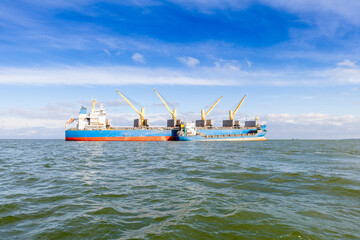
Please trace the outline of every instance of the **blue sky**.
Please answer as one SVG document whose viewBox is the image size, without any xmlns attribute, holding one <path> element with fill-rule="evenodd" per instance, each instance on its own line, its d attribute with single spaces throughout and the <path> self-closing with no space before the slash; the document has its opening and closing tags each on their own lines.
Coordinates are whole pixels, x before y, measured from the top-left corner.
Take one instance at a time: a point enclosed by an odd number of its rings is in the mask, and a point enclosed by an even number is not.
<svg viewBox="0 0 360 240">
<path fill-rule="evenodd" d="M 130 126 L 136 115 L 130 107 L 124 104 L 114 90 L 118 89 L 134 100 L 138 107 L 145 106 L 147 115 L 153 125 L 162 126 L 170 116 L 151 89 L 156 88 L 173 106 L 177 107 L 180 117 L 189 121 L 200 118 L 200 109 L 208 106 L 220 96 L 225 96 L 209 116 L 220 126 L 223 119 L 228 119 L 228 110 L 234 108 L 245 93 L 247 97 L 237 116 L 240 120 L 251 119 L 258 115 L 260 120 L 268 124 L 268 138 L 360 138 L 359 92 L 360 86 L 360 2 L 355 0 L 342 1 L 278 0 L 237 1 L 227 0 L 160 1 L 150 0 L 124 1 L 68 0 L 49 1 L 40 0 L 0 1 L 0 98 L 2 109 L 0 116 L 0 138 L 64 138 L 64 123 L 72 114 L 76 115 L 81 105 L 89 106 L 92 96 L 104 104 L 115 125 Z"/>
</svg>

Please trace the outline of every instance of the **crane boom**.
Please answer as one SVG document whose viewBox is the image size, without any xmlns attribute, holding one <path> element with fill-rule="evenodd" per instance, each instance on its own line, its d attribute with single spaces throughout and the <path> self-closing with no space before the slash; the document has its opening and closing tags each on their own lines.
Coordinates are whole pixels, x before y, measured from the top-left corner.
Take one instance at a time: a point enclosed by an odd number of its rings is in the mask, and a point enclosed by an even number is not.
<svg viewBox="0 0 360 240">
<path fill-rule="evenodd" d="M 141 119 L 144 119 L 145 118 L 143 113 L 143 109 L 142 108 L 142 112 L 139 112 L 132 104 L 128 99 L 117 90 L 116 91 L 129 105 L 139 114 Z"/>
<path fill-rule="evenodd" d="M 233 119 L 236 113 L 242 104 L 246 97 L 246 95 L 245 95 L 240 102 L 233 112 L 232 113 L 230 109 L 230 120 L 234 120 Z"/>
<path fill-rule="evenodd" d="M 209 115 L 209 113 L 217 104 L 223 97 L 222 95 L 210 108 L 205 114 L 205 117 L 208 113 Z"/>
<path fill-rule="evenodd" d="M 92 112 L 96 111 L 95 110 L 95 106 L 97 103 L 96 99 L 92 99 Z"/>
<path fill-rule="evenodd" d="M 223 97 L 222 95 L 209 109 L 205 114 L 205 112 L 202 108 L 201 111 L 201 116 L 202 120 L 205 120 L 207 114 L 208 115 L 210 112 L 218 103 Z"/>
<path fill-rule="evenodd" d="M 246 95 L 245 95 L 236 108 L 233 113 L 235 115 L 238 110 L 242 104 L 246 97 Z"/>
<path fill-rule="evenodd" d="M 175 111 L 171 111 L 171 110 L 161 96 L 158 92 L 154 89 L 155 92 L 160 99 L 168 110 L 172 116 L 175 121 L 176 119 L 176 109 L 173 110 Z"/>
</svg>

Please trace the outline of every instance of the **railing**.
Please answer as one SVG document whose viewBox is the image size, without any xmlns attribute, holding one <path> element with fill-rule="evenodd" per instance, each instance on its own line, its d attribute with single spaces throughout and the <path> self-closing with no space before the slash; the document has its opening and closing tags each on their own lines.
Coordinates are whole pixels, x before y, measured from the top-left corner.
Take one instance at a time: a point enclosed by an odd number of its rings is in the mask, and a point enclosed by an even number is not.
<svg viewBox="0 0 360 240">
<path fill-rule="evenodd" d="M 239 134 L 230 134 L 214 135 L 203 135 L 204 138 L 219 138 L 234 137 L 239 137 L 252 136 L 258 134 L 255 132 L 251 132 L 253 133 Z"/>
</svg>

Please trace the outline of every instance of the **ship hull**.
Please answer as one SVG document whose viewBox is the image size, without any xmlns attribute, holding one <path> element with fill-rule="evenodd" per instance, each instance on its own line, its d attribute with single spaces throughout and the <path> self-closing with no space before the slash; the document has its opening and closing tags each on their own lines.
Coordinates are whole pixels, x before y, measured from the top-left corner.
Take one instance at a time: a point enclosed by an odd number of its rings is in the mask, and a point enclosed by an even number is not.
<svg viewBox="0 0 360 240">
<path fill-rule="evenodd" d="M 109 130 L 65 130 L 65 140 L 68 141 L 262 141 L 266 140 L 265 136 L 266 132 L 266 126 L 262 126 L 261 129 L 254 128 L 246 129 L 223 128 L 219 129 L 199 129 L 199 134 L 194 136 L 178 136 L 178 130 L 159 129 L 155 130 L 135 129 Z"/>
<path fill-rule="evenodd" d="M 174 141 L 177 135 L 177 130 L 147 130 L 136 129 L 132 130 L 65 130 L 65 140 L 68 141 Z"/>
</svg>

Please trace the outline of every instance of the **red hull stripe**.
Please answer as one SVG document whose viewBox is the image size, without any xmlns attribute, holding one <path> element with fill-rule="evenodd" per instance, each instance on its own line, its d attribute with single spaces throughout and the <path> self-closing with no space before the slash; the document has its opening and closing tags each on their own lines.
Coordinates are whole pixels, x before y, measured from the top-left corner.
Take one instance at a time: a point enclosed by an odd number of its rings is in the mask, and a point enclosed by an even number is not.
<svg viewBox="0 0 360 240">
<path fill-rule="evenodd" d="M 66 138 L 66 141 L 172 141 L 176 139 L 172 136 L 150 136 L 148 137 L 70 137 Z"/>
</svg>

